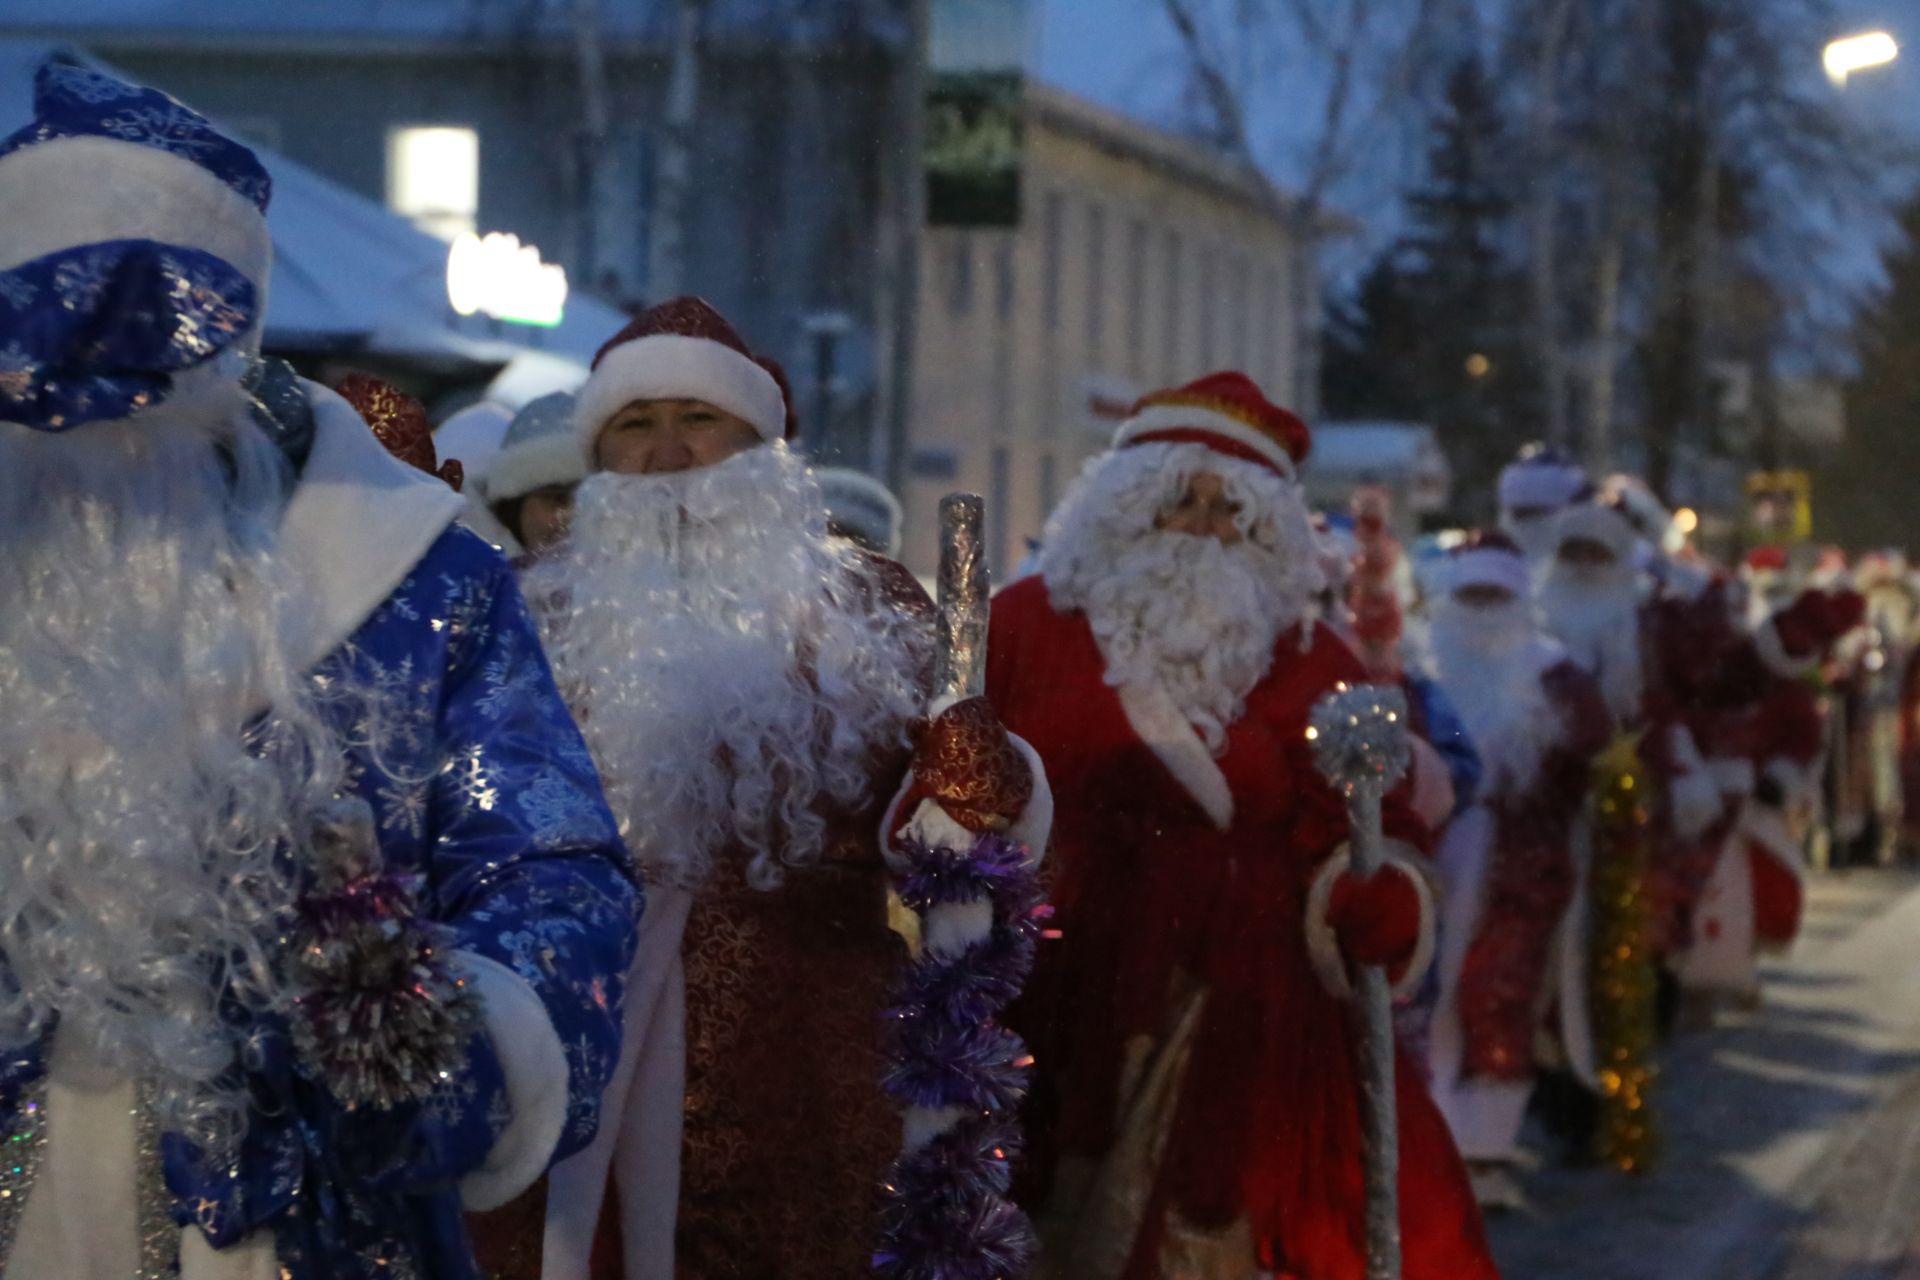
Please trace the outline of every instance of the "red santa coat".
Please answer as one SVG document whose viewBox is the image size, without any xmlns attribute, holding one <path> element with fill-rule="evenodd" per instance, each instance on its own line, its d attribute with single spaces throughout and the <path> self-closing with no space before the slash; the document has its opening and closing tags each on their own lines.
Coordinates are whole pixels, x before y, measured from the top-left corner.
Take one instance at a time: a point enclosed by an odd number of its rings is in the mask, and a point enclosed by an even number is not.
<svg viewBox="0 0 1920 1280">
<path fill-rule="evenodd" d="M 1311 883 L 1348 833 L 1344 806 L 1314 771 L 1303 732 L 1312 706 L 1335 682 L 1365 680 L 1359 661 L 1326 627 L 1316 626 L 1307 646 L 1298 628 L 1281 636 L 1271 672 L 1253 692 L 1217 760 L 1157 690 L 1114 690 L 1084 614 L 1056 612 L 1039 577 L 1013 584 L 994 601 L 987 692 L 1009 730 L 1027 739 L 1045 761 L 1056 804 L 1052 892 L 1063 937 L 1045 950 L 1021 1019 L 1041 1065 L 1032 1124 L 1036 1184 L 1045 1189 L 1069 1162 L 1105 1160 L 1119 1141 L 1129 1053 L 1181 1021 L 1189 1034 L 1179 1078 L 1169 1088 L 1164 1141 L 1135 1192 L 1145 1200 L 1121 1273 L 1133 1280 L 1159 1276 L 1162 1245 L 1182 1228 L 1248 1233 L 1261 1265 L 1285 1276 L 1346 1280 L 1364 1275 L 1362 1151 L 1357 1084 L 1346 1009 L 1316 978 L 1304 926 Z M 1401 1206 L 1407 1280 L 1475 1280 L 1495 1274 L 1463 1168 L 1444 1124 L 1403 1054 L 1398 1077 Z M 1385 805 L 1389 834 L 1424 836 L 1401 799 Z"/>
</svg>

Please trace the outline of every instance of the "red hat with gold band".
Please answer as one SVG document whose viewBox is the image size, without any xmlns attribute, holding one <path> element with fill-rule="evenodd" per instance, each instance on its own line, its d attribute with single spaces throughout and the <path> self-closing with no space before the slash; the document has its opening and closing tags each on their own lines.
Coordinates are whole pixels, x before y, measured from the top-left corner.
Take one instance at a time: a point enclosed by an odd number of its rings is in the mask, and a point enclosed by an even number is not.
<svg viewBox="0 0 1920 1280">
<path fill-rule="evenodd" d="M 1197 443 L 1235 459 L 1265 466 L 1288 479 L 1295 479 L 1297 466 L 1306 459 L 1311 443 L 1310 429 L 1297 415 L 1271 402 L 1247 375 L 1223 370 L 1179 387 L 1152 392 L 1140 399 L 1115 435 L 1114 448 L 1153 443 Z"/>
</svg>

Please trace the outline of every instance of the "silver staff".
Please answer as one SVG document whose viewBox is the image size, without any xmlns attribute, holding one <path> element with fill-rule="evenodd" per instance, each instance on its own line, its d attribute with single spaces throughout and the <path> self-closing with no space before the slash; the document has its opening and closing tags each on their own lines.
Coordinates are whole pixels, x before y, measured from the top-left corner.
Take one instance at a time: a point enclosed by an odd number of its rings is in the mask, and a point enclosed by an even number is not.
<svg viewBox="0 0 1920 1280">
<path fill-rule="evenodd" d="M 1381 811 L 1382 796 L 1404 776 L 1410 763 L 1406 702 L 1399 689 L 1374 685 L 1348 686 L 1342 683 L 1315 706 L 1308 731 L 1318 769 L 1345 798 L 1350 819 L 1351 873 L 1364 881 L 1379 872 L 1385 859 Z M 1388 977 L 1382 966 L 1360 966 L 1352 1005 L 1360 1071 L 1361 1117 L 1365 1147 L 1367 1278 L 1371 1280 L 1400 1280 L 1401 1238 L 1398 1204 L 1398 1154 L 1394 1070 L 1395 1044 Z"/>
<path fill-rule="evenodd" d="M 982 538 L 984 499 L 974 493 L 947 494 L 940 504 L 940 552 L 937 585 L 939 655 L 935 691 L 937 697 L 972 697 L 984 694 L 989 616 L 989 578 Z"/>
</svg>

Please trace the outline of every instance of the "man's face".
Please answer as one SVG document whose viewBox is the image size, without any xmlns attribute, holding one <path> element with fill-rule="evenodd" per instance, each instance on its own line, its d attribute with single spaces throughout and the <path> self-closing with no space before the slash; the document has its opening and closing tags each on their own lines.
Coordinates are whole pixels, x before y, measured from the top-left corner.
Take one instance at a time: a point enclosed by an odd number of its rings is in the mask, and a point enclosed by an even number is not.
<svg viewBox="0 0 1920 1280">
<path fill-rule="evenodd" d="M 534 490 L 522 498 L 518 516 L 517 536 L 524 547 L 531 552 L 544 551 L 562 539 L 566 534 L 574 503 L 574 487 L 570 485 L 553 485 Z"/>
<path fill-rule="evenodd" d="M 651 400 L 631 402 L 614 415 L 599 437 L 595 447 L 595 464 L 602 471 L 633 475 L 680 473 L 709 467 L 762 443 L 757 431 L 743 419 L 699 400 Z"/>
<path fill-rule="evenodd" d="M 1497 609 L 1513 603 L 1515 595 L 1506 588 L 1498 585 L 1481 583 L 1462 586 L 1453 591 L 1452 595 L 1455 602 L 1464 607 L 1477 610 Z"/>
<path fill-rule="evenodd" d="M 1239 544 L 1244 537 L 1235 522 L 1241 510 L 1240 504 L 1228 496 L 1224 480 L 1215 473 L 1203 472 L 1192 477 L 1185 491 L 1173 505 L 1160 513 L 1155 522 L 1156 528 L 1199 537 L 1211 537 L 1226 545 Z"/>
</svg>

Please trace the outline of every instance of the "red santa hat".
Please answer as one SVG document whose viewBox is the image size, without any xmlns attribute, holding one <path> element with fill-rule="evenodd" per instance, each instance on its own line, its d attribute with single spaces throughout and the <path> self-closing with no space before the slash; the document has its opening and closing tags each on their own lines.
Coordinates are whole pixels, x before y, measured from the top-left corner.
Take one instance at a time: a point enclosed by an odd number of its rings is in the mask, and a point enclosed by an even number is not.
<svg viewBox="0 0 1920 1280">
<path fill-rule="evenodd" d="M 748 422 L 765 442 L 790 437 L 794 424 L 783 373 L 773 361 L 755 355 L 720 313 L 700 297 L 679 297 L 645 310 L 600 348 L 593 361 L 591 374 L 579 393 L 573 423 L 583 449 L 590 457 L 600 432 L 621 408 L 636 401 L 696 399 Z"/>
<path fill-rule="evenodd" d="M 1472 586 L 1499 587 L 1520 598 L 1526 598 L 1530 589 L 1530 578 L 1525 556 L 1517 544 L 1505 534 L 1497 531 L 1478 531 L 1449 551 L 1445 582 L 1449 592 Z"/>
<path fill-rule="evenodd" d="M 1304 420 L 1267 399 L 1258 386 L 1243 373 L 1225 371 L 1213 373 L 1183 386 L 1156 391 L 1140 398 L 1115 434 L 1114 448 L 1153 443 L 1196 443 L 1237 460 L 1264 466 L 1291 480 L 1309 452 L 1312 437 Z"/>
</svg>

